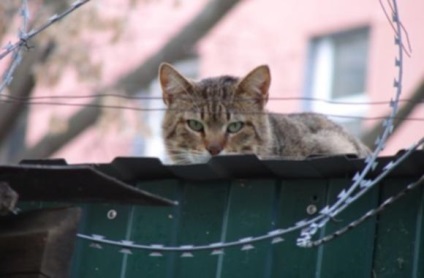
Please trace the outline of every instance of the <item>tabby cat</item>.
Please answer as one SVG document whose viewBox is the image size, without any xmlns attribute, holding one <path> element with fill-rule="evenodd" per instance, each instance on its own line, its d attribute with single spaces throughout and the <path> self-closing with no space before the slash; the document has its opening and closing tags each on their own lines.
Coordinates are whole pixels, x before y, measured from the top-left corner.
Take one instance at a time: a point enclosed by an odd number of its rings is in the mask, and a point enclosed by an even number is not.
<svg viewBox="0 0 424 278">
<path fill-rule="evenodd" d="M 343 128 L 322 115 L 313 113 L 281 114 L 267 113 L 264 106 L 267 102 L 271 78 L 268 66 L 264 65 L 255 68 L 243 78 L 228 76 L 223 76 L 195 81 L 187 79 L 169 64 L 163 63 L 159 69 L 159 78 L 163 94 L 163 99 L 167 107 L 162 126 L 163 137 L 167 151 L 174 164 L 199 163 L 205 162 L 212 156 L 234 154 L 255 154 L 263 159 L 279 157 L 290 159 L 303 159 L 311 155 L 355 154 L 359 157 L 365 157 L 369 152 L 368 148 L 353 136 L 347 133 Z"/>
</svg>

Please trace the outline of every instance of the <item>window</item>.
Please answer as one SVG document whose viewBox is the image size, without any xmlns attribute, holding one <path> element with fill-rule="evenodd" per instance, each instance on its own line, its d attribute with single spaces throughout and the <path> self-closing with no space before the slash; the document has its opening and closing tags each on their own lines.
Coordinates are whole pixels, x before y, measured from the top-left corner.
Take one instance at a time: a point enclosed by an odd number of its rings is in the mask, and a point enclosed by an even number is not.
<svg viewBox="0 0 424 278">
<path fill-rule="evenodd" d="M 369 28 L 361 28 L 340 33 L 314 38 L 311 42 L 311 49 L 308 70 L 306 96 L 308 97 L 345 103 L 354 102 L 366 102 L 368 99 L 366 93 L 366 86 L 368 55 L 369 41 Z M 338 104 L 330 103 L 323 101 L 305 101 L 306 110 L 312 111 L 329 115 L 334 120 L 343 125 L 355 135 L 359 135 L 361 131 L 361 119 L 354 118 L 365 114 L 368 108 L 367 105 Z"/>
</svg>

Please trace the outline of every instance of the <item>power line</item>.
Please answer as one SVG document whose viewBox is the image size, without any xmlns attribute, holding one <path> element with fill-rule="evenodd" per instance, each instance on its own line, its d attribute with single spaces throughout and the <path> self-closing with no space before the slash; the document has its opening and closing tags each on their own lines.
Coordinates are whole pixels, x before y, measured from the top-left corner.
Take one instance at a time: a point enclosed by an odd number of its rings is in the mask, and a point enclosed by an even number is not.
<svg viewBox="0 0 424 278">
<path fill-rule="evenodd" d="M 54 99 L 89 99 L 105 97 L 109 97 L 126 99 L 135 100 L 163 100 L 162 96 L 131 96 L 123 94 L 118 94 L 107 93 L 103 94 L 75 95 L 50 96 L 42 95 L 43 96 L 21 97 L 17 97 L 9 95 L 2 95 L 0 98 L 2 98 L 19 101 L 35 100 Z M 321 102 L 338 105 L 390 105 L 391 101 L 390 100 L 368 101 L 342 101 L 311 97 L 271 97 L 267 100 L 274 101 L 302 101 Z M 410 99 L 399 99 L 399 102 L 407 103 L 424 104 L 424 100 L 420 101 L 413 101 Z M 203 98 L 189 97 L 184 98 L 180 97 L 181 100 L 201 100 Z M 255 98 L 235 98 L 236 101 L 250 101 Z"/>
<path fill-rule="evenodd" d="M 1 100 L 0 98 L 0 103 L 10 104 L 11 103 L 20 103 L 24 105 L 30 106 L 34 106 L 38 105 L 43 106 L 57 106 L 80 107 L 87 107 L 95 109 L 107 109 L 128 110 L 133 111 L 152 112 L 165 111 L 169 108 L 147 108 L 131 106 L 117 105 L 108 105 L 88 103 L 89 104 L 77 103 L 55 102 L 35 102 L 12 100 Z M 381 116 L 377 116 L 369 117 L 365 116 L 343 115 L 330 114 L 324 113 L 319 113 L 326 116 L 336 118 L 341 118 L 363 120 L 382 120 L 387 119 L 387 117 Z M 412 117 L 403 118 L 399 117 L 392 117 L 393 120 L 412 121 L 417 121 L 419 122 L 424 121 L 424 118 Z M 269 112 L 246 112 L 238 112 L 235 114 L 265 114 Z M 186 110 L 172 109 L 173 111 L 182 112 L 189 111 L 196 112 L 196 109 L 190 110 Z M 280 113 L 271 112 L 269 113 L 276 114 Z"/>
</svg>

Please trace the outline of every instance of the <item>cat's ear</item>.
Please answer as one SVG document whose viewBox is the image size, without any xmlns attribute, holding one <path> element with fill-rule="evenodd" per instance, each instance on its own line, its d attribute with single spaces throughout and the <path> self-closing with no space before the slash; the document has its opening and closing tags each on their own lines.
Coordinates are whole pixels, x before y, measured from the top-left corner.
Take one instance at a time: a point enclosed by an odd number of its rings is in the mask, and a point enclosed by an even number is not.
<svg viewBox="0 0 424 278">
<path fill-rule="evenodd" d="M 268 99 L 268 92 L 270 85 L 271 79 L 270 70 L 267 65 L 262 65 L 257 67 L 250 72 L 239 82 L 238 87 L 238 92 L 241 94 L 245 94 L 253 98 L 259 102 L 264 105 Z"/>
<path fill-rule="evenodd" d="M 159 68 L 159 79 L 163 94 L 162 95 L 164 103 L 167 105 L 171 104 L 173 100 L 176 95 L 183 92 L 187 92 L 192 86 L 191 82 L 188 80 L 174 68 L 170 64 L 162 63 Z"/>
</svg>

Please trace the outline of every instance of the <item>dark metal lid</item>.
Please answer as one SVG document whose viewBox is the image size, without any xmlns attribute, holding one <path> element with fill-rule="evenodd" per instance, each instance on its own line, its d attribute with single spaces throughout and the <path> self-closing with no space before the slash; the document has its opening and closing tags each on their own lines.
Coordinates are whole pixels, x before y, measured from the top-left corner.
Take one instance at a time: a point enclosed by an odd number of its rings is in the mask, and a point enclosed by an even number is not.
<svg viewBox="0 0 424 278">
<path fill-rule="evenodd" d="M 181 165 L 164 165 L 156 158 L 134 157 L 118 157 L 110 163 L 102 164 L 88 164 L 68 165 L 65 160 L 60 159 L 50 160 L 30 160 L 22 161 L 20 165 L 10 165 L 0 166 L 0 181 L 8 182 L 20 195 L 20 200 L 69 201 L 94 202 L 94 201 L 128 203 L 146 205 L 174 205 L 173 201 L 136 188 L 134 184 L 138 182 L 169 179 L 199 181 L 245 179 L 265 178 L 270 179 L 306 179 L 349 178 L 362 169 L 365 164 L 364 160 L 351 156 L 313 157 L 297 161 L 280 159 L 276 160 L 261 160 L 252 155 L 237 155 L 235 156 L 218 156 L 203 164 Z M 415 151 L 404 161 L 390 173 L 390 177 L 414 177 L 424 175 L 424 151 Z M 377 168 L 368 175 L 371 178 L 381 172 L 385 165 L 396 159 L 402 152 L 394 156 L 377 158 Z"/>
</svg>

